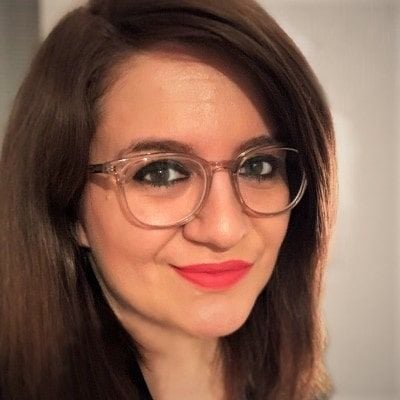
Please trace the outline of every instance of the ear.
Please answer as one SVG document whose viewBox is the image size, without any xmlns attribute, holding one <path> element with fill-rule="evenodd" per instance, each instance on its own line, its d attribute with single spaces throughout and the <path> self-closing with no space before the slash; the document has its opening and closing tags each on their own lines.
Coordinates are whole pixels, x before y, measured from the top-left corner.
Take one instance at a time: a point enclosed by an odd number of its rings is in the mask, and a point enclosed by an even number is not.
<svg viewBox="0 0 400 400">
<path fill-rule="evenodd" d="M 76 226 L 76 235 L 78 243 L 81 247 L 91 248 L 90 247 L 89 242 L 87 236 L 85 228 L 81 222 L 79 220 Z"/>
</svg>

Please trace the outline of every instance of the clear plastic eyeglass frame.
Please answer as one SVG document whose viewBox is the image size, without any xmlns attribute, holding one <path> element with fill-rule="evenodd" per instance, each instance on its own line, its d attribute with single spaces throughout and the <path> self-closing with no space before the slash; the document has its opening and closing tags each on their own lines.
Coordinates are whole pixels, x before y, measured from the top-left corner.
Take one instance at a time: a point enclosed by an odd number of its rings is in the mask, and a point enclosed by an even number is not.
<svg viewBox="0 0 400 400">
<path fill-rule="evenodd" d="M 168 228 L 181 226 L 189 222 L 196 217 L 204 205 L 210 191 L 214 174 L 220 171 L 227 170 L 230 174 L 231 182 L 236 196 L 242 208 L 248 215 L 256 217 L 266 217 L 281 214 L 294 208 L 300 201 L 304 194 L 307 185 L 307 181 L 304 169 L 300 165 L 302 178 L 298 191 L 291 202 L 283 209 L 277 212 L 267 213 L 258 212 L 250 208 L 244 200 L 240 192 L 237 176 L 237 172 L 244 163 L 256 152 L 263 150 L 280 150 L 299 153 L 296 149 L 279 145 L 263 145 L 251 148 L 239 154 L 235 159 L 218 161 L 207 161 L 200 157 L 193 155 L 187 155 L 182 153 L 164 152 L 151 152 L 139 154 L 134 156 L 115 160 L 99 164 L 92 164 L 88 166 L 88 172 L 92 174 L 107 174 L 113 176 L 115 180 L 117 188 L 118 200 L 125 215 L 129 220 L 137 225 L 147 228 Z M 172 224 L 159 225 L 149 224 L 142 221 L 136 216 L 132 214 L 126 198 L 124 187 L 125 177 L 124 171 L 126 166 L 133 162 L 142 161 L 147 163 L 160 158 L 160 156 L 164 158 L 169 158 L 178 157 L 198 164 L 204 174 L 204 188 L 196 206 L 190 214 Z"/>
</svg>

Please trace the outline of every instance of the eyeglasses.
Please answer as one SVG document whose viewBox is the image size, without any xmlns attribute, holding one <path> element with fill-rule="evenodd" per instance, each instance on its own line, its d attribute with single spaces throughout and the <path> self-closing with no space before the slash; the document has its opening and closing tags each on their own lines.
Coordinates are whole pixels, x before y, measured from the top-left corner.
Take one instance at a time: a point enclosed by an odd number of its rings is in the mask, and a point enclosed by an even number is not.
<svg viewBox="0 0 400 400">
<path fill-rule="evenodd" d="M 225 170 L 229 172 L 234 191 L 244 211 L 250 215 L 258 217 L 265 217 L 279 214 L 289 210 L 296 206 L 303 196 L 307 182 L 298 151 L 296 149 L 275 145 L 263 145 L 245 151 L 232 160 L 220 161 L 207 161 L 197 156 L 178 153 L 155 152 L 136 155 L 131 157 L 89 166 L 89 173 L 100 173 L 112 175 L 116 181 L 120 205 L 131 221 L 145 227 L 167 228 L 186 224 L 198 214 L 204 205 L 210 190 L 214 173 Z"/>
</svg>

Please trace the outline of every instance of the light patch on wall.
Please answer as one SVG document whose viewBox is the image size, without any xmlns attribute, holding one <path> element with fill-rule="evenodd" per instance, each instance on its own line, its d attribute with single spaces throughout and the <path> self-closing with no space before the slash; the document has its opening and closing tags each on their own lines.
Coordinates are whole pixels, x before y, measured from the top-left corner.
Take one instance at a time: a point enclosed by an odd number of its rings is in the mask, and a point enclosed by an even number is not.
<svg viewBox="0 0 400 400">
<path fill-rule="evenodd" d="M 87 2 L 83 0 L 39 0 L 39 31 L 40 39 L 44 39 L 50 32 L 60 19 L 68 12 L 80 6 L 84 5 Z"/>
<path fill-rule="evenodd" d="M 339 181 L 338 194 L 339 202 L 338 206 L 336 228 L 334 231 L 331 245 L 332 249 L 329 259 L 329 264 L 335 265 L 335 270 L 347 264 L 342 259 L 346 255 L 339 249 L 346 249 L 347 243 L 351 242 L 351 236 L 353 220 L 351 217 L 358 206 L 356 201 L 357 197 L 354 192 L 356 180 L 355 172 L 359 164 L 357 146 L 355 142 L 354 128 L 350 119 L 339 113 L 332 110 L 336 136 L 336 140 L 338 171 L 338 183 Z"/>
<path fill-rule="evenodd" d="M 396 188 L 397 208 L 396 212 L 397 216 L 397 229 L 396 233 L 397 239 L 397 253 L 396 257 L 397 261 L 397 295 L 398 297 L 396 314 L 397 316 L 397 348 L 394 354 L 397 354 L 396 361 L 396 371 L 397 381 L 395 382 L 398 395 L 400 396 L 400 6 L 398 3 L 395 10 L 396 20 L 395 26 L 396 32 L 396 53 L 397 57 L 396 62 L 397 67 L 396 70 L 395 82 L 396 88 L 396 95 L 395 114 L 397 117 L 396 125 L 397 149 L 398 158 L 397 156 L 397 183 Z"/>
</svg>

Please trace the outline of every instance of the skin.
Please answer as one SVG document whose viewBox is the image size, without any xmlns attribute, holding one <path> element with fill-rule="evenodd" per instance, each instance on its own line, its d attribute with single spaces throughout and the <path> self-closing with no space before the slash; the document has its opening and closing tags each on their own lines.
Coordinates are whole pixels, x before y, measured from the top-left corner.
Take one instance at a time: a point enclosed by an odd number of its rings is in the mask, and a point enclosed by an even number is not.
<svg viewBox="0 0 400 400">
<path fill-rule="evenodd" d="M 106 297 L 120 321 L 137 342 L 144 346 L 146 365 L 141 366 L 152 395 L 158 400 L 184 398 L 208 400 L 223 399 L 221 364 L 218 360 L 218 338 L 234 332 L 246 321 L 258 296 L 270 278 L 288 225 L 289 213 L 267 218 L 256 218 L 244 213 L 235 195 L 227 172 L 217 172 L 214 177 L 209 197 L 200 213 L 184 226 L 165 229 L 147 229 L 129 222 L 122 211 L 118 202 L 115 182 L 111 176 L 93 175 L 87 185 L 82 204 L 82 218 L 77 230 L 81 244 L 91 248 L 95 264 L 95 270 Z M 171 139 L 190 145 L 197 155 L 207 160 L 223 160 L 235 157 L 237 149 L 243 142 L 263 134 L 271 135 L 271 129 L 261 112 L 262 103 L 253 85 L 243 72 L 226 67 L 227 63 L 214 54 L 205 55 L 199 51 L 167 45 L 134 55 L 116 70 L 116 78 L 102 100 L 102 116 L 91 151 L 91 163 L 100 163 L 118 158 L 121 151 L 135 141 L 147 139 Z M 226 290 L 204 290 L 181 278 L 170 266 L 226 261 L 234 259 L 253 263 L 251 270 L 242 280 Z"/>
</svg>

